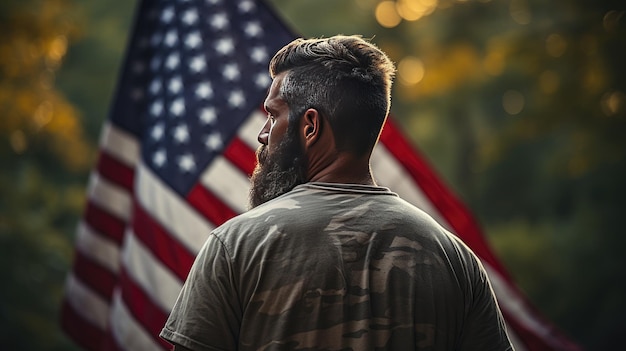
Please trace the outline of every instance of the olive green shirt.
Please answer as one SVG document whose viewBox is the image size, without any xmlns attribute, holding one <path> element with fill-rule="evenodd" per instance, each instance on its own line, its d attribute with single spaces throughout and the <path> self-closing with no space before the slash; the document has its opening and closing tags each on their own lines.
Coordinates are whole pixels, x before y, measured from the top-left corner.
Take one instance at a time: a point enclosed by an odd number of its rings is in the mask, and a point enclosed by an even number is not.
<svg viewBox="0 0 626 351">
<path fill-rule="evenodd" d="M 195 350 L 512 350 L 497 303 L 483 267 L 468 247 L 423 212 L 383 187 L 319 183 L 308 183 L 231 220 L 213 231 L 198 256 L 161 335 L 165 340 Z"/>
</svg>

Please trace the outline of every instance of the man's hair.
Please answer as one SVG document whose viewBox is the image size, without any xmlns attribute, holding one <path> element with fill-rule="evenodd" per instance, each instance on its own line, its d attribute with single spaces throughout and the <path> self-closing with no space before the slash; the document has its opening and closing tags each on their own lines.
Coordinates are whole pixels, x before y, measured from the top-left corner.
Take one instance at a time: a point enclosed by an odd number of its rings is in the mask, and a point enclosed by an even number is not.
<svg viewBox="0 0 626 351">
<path fill-rule="evenodd" d="M 358 36 L 346 36 L 340 35 L 328 38 L 314 39 L 296 39 L 278 51 L 271 61 L 269 70 L 272 78 L 283 72 L 287 72 L 280 90 L 280 95 L 290 108 L 290 125 L 298 119 L 308 108 L 314 108 L 324 117 L 329 120 L 338 150 L 350 152 L 359 156 L 371 151 L 376 143 L 390 109 L 392 81 L 395 73 L 395 67 L 387 55 L 371 43 Z"/>
</svg>

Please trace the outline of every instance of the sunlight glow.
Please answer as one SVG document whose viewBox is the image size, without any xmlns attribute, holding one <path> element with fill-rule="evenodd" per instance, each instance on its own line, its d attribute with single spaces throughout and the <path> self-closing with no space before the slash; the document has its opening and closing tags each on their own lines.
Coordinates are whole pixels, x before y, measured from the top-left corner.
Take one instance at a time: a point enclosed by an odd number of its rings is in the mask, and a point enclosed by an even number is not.
<svg viewBox="0 0 626 351">
<path fill-rule="evenodd" d="M 392 28 L 396 26 L 400 23 L 402 19 L 398 13 L 396 9 L 396 5 L 394 1 L 383 1 L 377 5 L 375 12 L 375 16 L 379 24 L 384 27 L 388 28 Z"/>
<path fill-rule="evenodd" d="M 423 79 L 425 72 L 424 66 L 423 62 L 419 59 L 413 56 L 409 56 L 402 59 L 398 65 L 398 73 L 400 80 L 400 82 L 406 85 L 414 85 L 418 83 Z"/>
</svg>

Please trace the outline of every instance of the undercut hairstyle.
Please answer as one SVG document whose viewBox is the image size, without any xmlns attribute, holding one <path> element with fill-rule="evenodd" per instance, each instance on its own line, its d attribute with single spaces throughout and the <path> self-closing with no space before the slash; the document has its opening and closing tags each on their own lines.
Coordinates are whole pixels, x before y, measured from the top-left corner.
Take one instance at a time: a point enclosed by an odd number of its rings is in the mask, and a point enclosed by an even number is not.
<svg viewBox="0 0 626 351">
<path fill-rule="evenodd" d="M 307 109 L 314 108 L 329 121 L 339 151 L 349 152 L 359 156 L 371 152 L 377 141 L 390 109 L 392 80 L 395 74 L 395 66 L 385 53 L 373 44 L 356 35 L 348 36 L 339 35 L 328 38 L 314 39 L 296 39 L 277 52 L 270 62 L 269 70 L 272 78 L 283 72 L 287 72 L 280 89 L 280 95 L 290 108 L 290 125 L 301 117 Z"/>
</svg>

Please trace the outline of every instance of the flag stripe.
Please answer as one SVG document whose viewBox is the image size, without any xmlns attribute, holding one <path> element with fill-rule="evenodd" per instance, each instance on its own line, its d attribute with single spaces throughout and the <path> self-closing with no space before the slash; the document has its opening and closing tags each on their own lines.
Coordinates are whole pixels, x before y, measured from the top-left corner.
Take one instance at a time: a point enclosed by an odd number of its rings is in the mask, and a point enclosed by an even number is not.
<svg viewBox="0 0 626 351">
<path fill-rule="evenodd" d="M 77 312 L 77 310 L 72 306 L 71 299 L 74 298 L 67 294 L 61 306 L 61 315 L 65 317 L 61 319 L 61 324 L 63 328 L 74 341 L 81 347 L 89 351 L 95 351 L 100 349 L 100 345 L 94 344 L 93 340 L 100 340 L 104 337 L 104 333 L 101 327 L 97 326 L 92 323 L 85 317 Z"/>
<path fill-rule="evenodd" d="M 110 331 L 113 337 L 113 342 L 122 350 L 159 350 L 169 348 L 169 345 L 163 341 L 157 341 L 156 337 L 150 335 L 133 317 L 121 297 L 121 293 L 118 292 L 114 295 L 111 310 L 111 319 L 116 323 L 112 323 Z"/>
<path fill-rule="evenodd" d="M 76 276 L 85 277 L 82 282 L 86 284 L 93 292 L 98 294 L 103 300 L 110 300 L 117 280 L 117 274 L 110 271 L 94 261 L 87 255 L 79 251 L 75 252 L 76 267 L 75 272 Z"/>
<path fill-rule="evenodd" d="M 170 233 L 157 223 L 144 210 L 140 204 L 136 203 L 134 207 L 134 219 L 132 223 L 132 227 L 137 239 L 141 241 L 152 253 L 164 265 L 173 273 L 181 279 L 185 278 L 194 260 L 195 253 L 190 251 L 179 243 Z M 209 233 L 202 233 L 206 237 Z"/>
<path fill-rule="evenodd" d="M 247 189 L 249 189 L 249 181 L 248 176 L 240 171 L 227 160 L 222 157 L 217 157 L 208 168 L 206 172 L 201 177 L 201 183 L 218 198 L 235 211 L 240 213 L 246 210 L 247 196 Z"/>
<path fill-rule="evenodd" d="M 169 309 L 163 311 L 162 307 L 153 303 L 151 297 L 128 276 L 124 270 L 120 274 L 120 284 L 123 288 L 121 294 L 126 307 L 136 321 L 144 327 L 150 335 L 158 335 L 165 323 Z"/>
<path fill-rule="evenodd" d="M 105 152 L 100 152 L 99 159 L 96 166 L 101 176 L 132 193 L 134 176 L 134 170 L 112 156 Z"/>
<path fill-rule="evenodd" d="M 96 232 L 85 222 L 80 222 L 77 229 L 76 249 L 84 255 L 89 257 L 95 262 L 103 267 L 106 267 L 113 274 L 119 270 L 119 247 L 121 243 L 118 243 L 110 240 L 110 237 L 106 237 L 101 234 Z"/>
<path fill-rule="evenodd" d="M 196 184 L 189 193 L 188 198 L 189 203 L 192 205 L 210 221 L 216 226 L 223 223 L 238 214 L 236 212 L 221 201 L 211 192 L 200 184 Z"/>
<path fill-rule="evenodd" d="M 154 256 L 148 248 L 132 233 L 127 233 L 127 237 L 124 250 L 122 254 L 122 259 L 126 272 L 145 293 L 151 297 L 152 301 L 162 309 L 168 311 L 175 301 L 182 286 L 182 283 L 186 277 L 187 271 L 182 277 L 174 275 L 162 262 L 159 258 Z"/>
<path fill-rule="evenodd" d="M 125 221 L 110 213 L 105 210 L 98 204 L 88 200 L 84 216 L 85 223 L 87 224 L 97 232 L 101 234 L 118 245 L 121 245 L 123 241 L 124 230 L 126 224 Z"/>
<path fill-rule="evenodd" d="M 245 142 L 238 138 L 234 138 L 224 152 L 224 157 L 227 159 L 242 171 L 246 175 L 251 175 L 254 168 L 256 164 L 256 156 L 254 151 L 250 149 L 248 145 Z"/>
<path fill-rule="evenodd" d="M 131 214 L 131 197 L 127 191 L 104 178 L 98 173 L 92 173 L 90 185 L 90 194 L 89 201 L 96 205 L 110 214 L 118 218 L 124 222 L 128 221 Z"/>
<path fill-rule="evenodd" d="M 114 157 L 117 161 L 125 164 L 132 169 L 139 161 L 140 157 L 140 146 L 136 139 L 131 135 L 108 121 L 105 121 L 103 125 L 101 141 L 100 142 L 101 150 Z"/>
<path fill-rule="evenodd" d="M 81 316 L 81 318 L 98 328 L 105 330 L 108 323 L 108 304 L 106 300 L 103 300 L 101 296 L 92 291 L 89 287 L 85 286 L 82 282 L 74 273 L 70 273 L 66 281 L 65 291 L 66 295 L 66 300 L 71 306 L 74 312 Z"/>
<path fill-rule="evenodd" d="M 262 107 L 259 109 L 254 111 L 245 121 L 240 128 L 238 132 L 238 137 L 252 150 L 256 150 L 260 144 L 258 140 L 258 134 L 263 126 L 267 117 Z"/>
<path fill-rule="evenodd" d="M 178 242 L 195 255 L 204 242 L 210 231 L 213 227 L 207 220 L 189 205 L 186 201 L 173 191 L 149 169 L 142 164 L 138 164 L 138 181 L 136 185 L 136 195 L 142 208 L 146 211 L 147 214 Z"/>
</svg>

